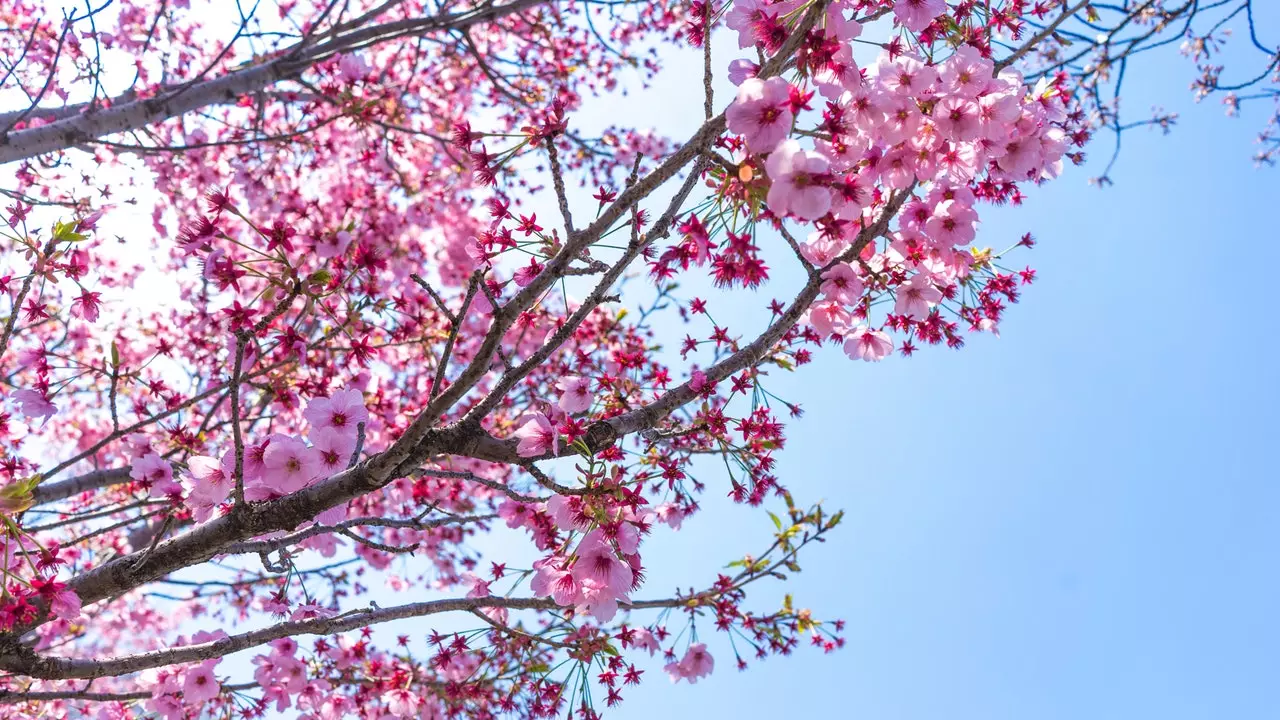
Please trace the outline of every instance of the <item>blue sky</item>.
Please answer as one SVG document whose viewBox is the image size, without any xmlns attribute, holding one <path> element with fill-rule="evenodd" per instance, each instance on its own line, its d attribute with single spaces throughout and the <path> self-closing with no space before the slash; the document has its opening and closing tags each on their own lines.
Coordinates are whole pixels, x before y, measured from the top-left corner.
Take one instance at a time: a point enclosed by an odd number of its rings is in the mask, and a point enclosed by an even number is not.
<svg viewBox="0 0 1280 720">
<path fill-rule="evenodd" d="M 1023 208 L 984 209 L 978 244 L 1003 248 L 1029 230 L 1041 243 L 1012 262 L 1036 266 L 1040 279 L 1007 315 L 1000 338 L 976 337 L 960 352 L 930 347 L 912 359 L 855 365 L 833 348 L 797 376 L 774 376 L 768 389 L 805 407 L 805 417 L 791 425 L 778 472 L 801 501 L 819 499 L 846 512 L 846 522 L 828 544 L 809 553 L 791 587 L 762 586 L 757 606 L 770 609 L 788 589 L 820 615 L 847 619 L 847 648 L 833 655 L 802 651 L 737 672 L 722 636 L 711 643 L 719 669 L 697 686 L 670 686 L 651 663 L 650 680 L 609 717 L 867 717 L 875 720 L 1280 717 L 1280 586 L 1274 560 L 1280 541 L 1280 477 L 1273 458 L 1280 418 L 1270 277 L 1280 258 L 1274 222 L 1263 218 L 1280 200 L 1279 171 L 1253 168 L 1250 158 L 1265 107 L 1247 108 L 1242 119 L 1225 118 L 1214 101 L 1195 106 L 1187 89 L 1193 68 L 1171 50 L 1130 70 L 1126 107 L 1137 112 L 1157 104 L 1182 114 L 1173 134 L 1130 131 L 1110 190 L 1088 186 L 1111 152 L 1105 138 L 1090 148 L 1094 161 L 1033 192 Z M 710 490 L 705 512 L 679 532 L 646 541 L 646 563 L 655 569 L 643 595 L 704 582 L 720 563 L 757 547 L 770 528 L 762 510 L 727 506 Z M 648 98 L 595 107 L 603 124 L 621 116 L 681 136 L 701 119 L 691 67 L 675 58 Z M 714 311 L 723 324 L 758 327 L 769 298 L 785 297 L 786 275 L 756 298 Z"/>
</svg>

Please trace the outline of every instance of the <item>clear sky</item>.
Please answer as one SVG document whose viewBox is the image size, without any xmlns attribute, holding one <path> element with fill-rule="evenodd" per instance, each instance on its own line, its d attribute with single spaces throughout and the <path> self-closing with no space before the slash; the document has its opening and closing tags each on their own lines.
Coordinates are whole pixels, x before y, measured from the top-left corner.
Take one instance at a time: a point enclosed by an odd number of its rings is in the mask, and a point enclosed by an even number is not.
<svg viewBox="0 0 1280 720">
<path fill-rule="evenodd" d="M 718 670 L 695 687 L 668 684 L 655 661 L 644 685 L 609 717 L 839 717 L 905 720 L 1280 718 L 1280 577 L 1280 475 L 1275 466 L 1280 390 L 1276 375 L 1277 322 L 1269 307 L 1280 246 L 1273 215 L 1280 198 L 1280 169 L 1254 169 L 1250 158 L 1265 106 L 1228 119 L 1214 101 L 1195 106 L 1187 89 L 1194 69 L 1171 49 L 1131 69 L 1125 107 L 1137 111 L 1159 104 L 1182 115 L 1173 133 L 1130 131 L 1110 190 L 1088 186 L 1111 152 L 1105 138 L 1089 149 L 1097 160 L 1034 192 L 1022 208 L 984 209 L 978 244 L 1002 249 L 1030 230 L 1041 243 L 1012 262 L 1036 266 L 1040 277 L 1002 324 L 1002 338 L 974 337 L 961 352 L 929 347 L 912 359 L 853 364 L 833 347 L 796 377 L 774 376 L 768 389 L 805 407 L 805 417 L 791 425 L 777 471 L 802 502 L 821 498 L 847 518 L 830 543 L 809 553 L 789 590 L 821 616 L 847 619 L 847 648 L 827 657 L 809 649 L 736 672 L 723 635 L 710 642 Z M 646 541 L 646 564 L 655 568 L 643 596 L 657 595 L 674 585 L 704 584 L 719 565 L 755 548 L 771 529 L 763 511 L 725 505 L 719 484 L 684 531 Z M 674 56 L 654 90 L 623 103 L 593 106 L 601 122 L 651 123 L 678 138 L 701 119 L 696 67 Z M 722 304 L 716 320 L 742 328 L 759 327 L 764 306 L 787 287 L 784 277 L 730 317 Z M 755 594 L 761 610 L 777 604 L 785 589 L 777 583 Z M 719 103 L 731 97 L 722 81 Z"/>
</svg>

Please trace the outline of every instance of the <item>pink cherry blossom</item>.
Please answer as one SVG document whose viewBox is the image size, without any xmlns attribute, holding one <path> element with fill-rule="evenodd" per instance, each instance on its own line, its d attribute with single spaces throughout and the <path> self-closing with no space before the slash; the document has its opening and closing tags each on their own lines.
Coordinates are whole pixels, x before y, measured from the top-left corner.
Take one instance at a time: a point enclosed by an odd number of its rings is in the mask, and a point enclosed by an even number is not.
<svg viewBox="0 0 1280 720">
<path fill-rule="evenodd" d="M 421 700 L 416 693 L 404 688 L 389 690 L 382 695 L 382 700 L 390 714 L 399 718 L 418 718 Z"/>
<path fill-rule="evenodd" d="M 573 573 L 558 566 L 558 560 L 553 557 L 535 564 L 535 573 L 530 586 L 531 591 L 537 596 L 551 597 L 558 605 L 569 606 L 576 602 L 579 596 L 579 583 Z"/>
<path fill-rule="evenodd" d="M 633 573 L 628 564 L 617 557 L 617 552 L 599 530 L 593 530 L 584 536 L 577 549 L 577 559 L 573 567 L 574 577 L 581 583 L 587 580 L 594 581 L 616 597 L 623 597 L 629 592 L 633 579 Z"/>
<path fill-rule="evenodd" d="M 830 189 L 823 184 L 828 181 L 827 172 L 830 165 L 826 157 L 816 152 L 803 149 L 796 140 L 786 140 L 769 156 L 766 167 L 772 181 L 767 200 L 770 210 L 779 215 L 791 214 L 805 220 L 815 220 L 828 212 L 832 203 L 832 194 Z"/>
<path fill-rule="evenodd" d="M 913 32 L 923 31 L 934 19 L 945 12 L 947 8 L 945 0 L 894 0 L 894 14 L 903 25 Z"/>
<path fill-rule="evenodd" d="M 273 491 L 284 494 L 291 493 L 304 487 L 321 474 L 324 462 L 319 451 L 308 447 L 302 440 L 292 437 L 284 437 L 272 441 L 265 451 L 263 481 L 264 486 Z"/>
<path fill-rule="evenodd" d="M 536 457 L 549 453 L 555 454 L 559 452 L 559 434 L 548 418 L 539 412 L 527 417 L 526 422 L 513 434 L 519 441 L 517 448 L 518 454 L 523 457 Z"/>
<path fill-rule="evenodd" d="M 189 705 L 198 707 L 216 698 L 221 690 L 220 684 L 213 673 L 213 667 L 217 664 L 217 660 L 206 660 L 185 673 L 182 683 L 183 699 Z"/>
<path fill-rule="evenodd" d="M 675 683 L 684 678 L 691 684 L 695 684 L 698 679 L 708 676 L 714 670 L 714 659 L 708 651 L 704 643 L 693 643 L 689 647 L 680 662 L 667 664 L 664 669 Z"/>
<path fill-rule="evenodd" d="M 590 408 L 594 399 L 590 389 L 591 383 L 590 379 L 572 375 L 561 378 L 555 384 L 562 393 L 558 402 L 559 408 L 569 414 L 584 412 Z"/>
<path fill-rule="evenodd" d="M 844 352 L 852 359 L 860 359 L 866 361 L 879 361 L 888 355 L 893 349 L 893 342 L 886 333 L 863 326 L 859 326 L 847 335 L 844 345 Z"/>
<path fill-rule="evenodd" d="M 57 408 L 49 398 L 44 393 L 30 389 L 20 389 L 13 392 L 12 398 L 19 406 L 24 416 L 33 419 L 38 418 L 46 420 L 58 412 Z"/>
<path fill-rule="evenodd" d="M 786 137 L 790 131 L 794 117 L 790 108 L 790 85 L 783 79 L 774 77 L 767 80 L 752 78 L 744 80 L 739 87 L 735 101 L 726 111 L 726 121 L 730 131 L 744 136 L 748 149 L 757 153 L 767 153 L 773 151 Z"/>
<path fill-rule="evenodd" d="M 943 295 L 933 284 L 929 276 L 925 274 L 916 274 L 907 283 L 899 287 L 895 304 L 894 313 L 903 316 L 918 320 L 924 319 L 935 305 L 942 300 Z"/>
<path fill-rule="evenodd" d="M 133 479 L 146 484 L 150 489 L 151 497 L 163 497 L 180 494 L 182 490 L 181 486 L 173 479 L 173 469 L 170 463 L 154 452 L 140 458 L 133 463 L 130 475 Z"/>
<path fill-rule="evenodd" d="M 356 448 L 357 440 L 353 434 L 344 429 L 332 425 L 318 428 L 312 426 L 309 435 L 313 449 L 320 455 L 322 474 L 330 475 L 340 471 L 347 467 Z"/>
<path fill-rule="evenodd" d="M 341 432 L 355 434 L 360 423 L 365 423 L 370 419 L 360 390 L 350 389 L 336 391 L 328 398 L 321 397 L 312 399 L 302 414 L 314 428 L 332 427 Z"/>
</svg>

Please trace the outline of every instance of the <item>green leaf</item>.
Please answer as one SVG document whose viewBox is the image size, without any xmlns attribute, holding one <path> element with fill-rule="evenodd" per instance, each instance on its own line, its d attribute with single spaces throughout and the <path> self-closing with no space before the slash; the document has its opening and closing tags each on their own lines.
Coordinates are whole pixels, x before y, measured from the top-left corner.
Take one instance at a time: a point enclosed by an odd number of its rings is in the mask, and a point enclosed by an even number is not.
<svg viewBox="0 0 1280 720">
<path fill-rule="evenodd" d="M 65 223 L 56 221 L 53 230 L 53 240 L 60 242 L 77 242 L 85 240 L 88 236 L 84 234 L 76 232 L 77 222 Z"/>
<path fill-rule="evenodd" d="M 779 517 L 770 511 L 766 511 L 768 515 L 772 521 L 776 529 L 780 531 L 782 530 L 782 523 Z"/>
</svg>

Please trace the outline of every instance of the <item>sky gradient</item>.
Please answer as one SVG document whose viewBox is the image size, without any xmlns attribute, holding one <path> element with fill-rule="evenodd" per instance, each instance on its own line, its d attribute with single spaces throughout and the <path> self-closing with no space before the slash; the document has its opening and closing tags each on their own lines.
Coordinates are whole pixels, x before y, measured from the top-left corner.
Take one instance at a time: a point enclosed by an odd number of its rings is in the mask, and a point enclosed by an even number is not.
<svg viewBox="0 0 1280 720">
<path fill-rule="evenodd" d="M 912 359 L 855 364 L 830 347 L 804 373 L 770 378 L 769 390 L 804 407 L 805 417 L 791 424 L 777 471 L 801 502 L 822 499 L 847 517 L 830 542 L 808 553 L 790 587 L 763 585 L 753 596 L 759 609 L 774 607 L 788 589 L 820 616 L 845 618 L 848 647 L 829 657 L 808 649 L 737 672 L 723 636 L 709 642 L 718 670 L 695 687 L 668 684 L 654 661 L 648 679 L 611 717 L 840 717 L 909 720 L 1274 718 L 1280 716 L 1280 589 L 1274 556 L 1280 545 L 1280 475 L 1274 465 L 1280 384 L 1275 375 L 1276 322 L 1266 304 L 1280 253 L 1271 213 L 1280 198 L 1280 171 L 1253 168 L 1250 158 L 1265 106 L 1228 119 L 1216 103 L 1194 104 L 1187 89 L 1193 68 L 1171 49 L 1132 69 L 1124 106 L 1137 112 L 1157 104 L 1182 115 L 1173 133 L 1129 131 L 1109 190 L 1088 186 L 1111 152 L 1107 137 L 1090 147 L 1091 162 L 1030 193 L 1024 207 L 983 210 L 977 245 L 1003 249 L 1030 230 L 1040 243 L 1010 262 L 1037 267 L 1040 277 L 1002 322 L 1002 337 L 975 336 L 961 352 L 929 347 Z M 707 581 L 716 567 L 758 547 L 771 530 L 763 511 L 728 505 L 709 489 L 705 511 L 676 534 L 660 534 L 646 542 L 647 596 Z M 675 59 L 647 96 L 595 108 L 603 124 L 620 116 L 682 136 L 700 121 L 700 93 L 687 64 Z M 786 296 L 787 274 L 780 267 L 777 283 L 715 316 L 730 328 L 759 328 L 768 299 Z M 732 97 L 722 80 L 718 101 Z"/>
</svg>

